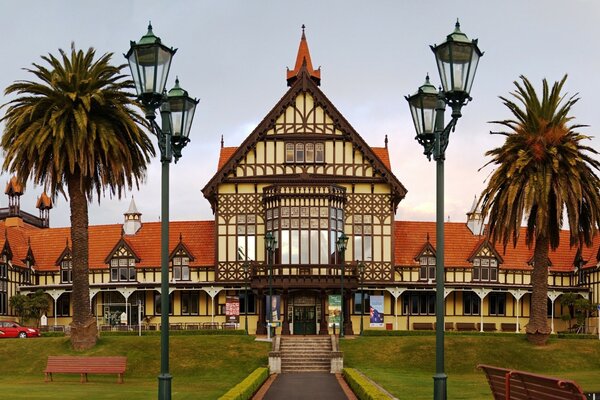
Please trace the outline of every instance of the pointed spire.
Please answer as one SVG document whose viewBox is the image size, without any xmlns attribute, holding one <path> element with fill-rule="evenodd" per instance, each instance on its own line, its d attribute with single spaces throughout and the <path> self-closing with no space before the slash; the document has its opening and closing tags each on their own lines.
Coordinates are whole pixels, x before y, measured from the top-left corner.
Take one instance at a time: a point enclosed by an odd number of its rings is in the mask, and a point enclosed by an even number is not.
<svg viewBox="0 0 600 400">
<path fill-rule="evenodd" d="M 13 176 L 7 184 L 5 190 L 5 194 L 9 195 L 19 196 L 23 194 L 23 187 L 19 182 L 16 176 Z"/>
<path fill-rule="evenodd" d="M 475 194 L 474 199 L 471 208 L 469 212 L 467 215 L 475 213 L 477 210 L 476 211 L 477 203 L 477 197 Z"/>
<path fill-rule="evenodd" d="M 134 200 L 134 196 L 133 195 L 130 203 L 129 208 L 126 214 L 140 214 L 138 210 Z"/>
<path fill-rule="evenodd" d="M 36 207 L 40 210 L 52 209 L 53 207 L 52 201 L 45 191 L 44 191 L 37 200 Z"/>
<path fill-rule="evenodd" d="M 320 85 L 320 66 L 316 71 L 313 67 L 305 34 L 305 25 L 302 25 L 302 34 L 297 56 L 295 65 L 293 70 L 287 70 L 287 80 L 288 86 L 291 86 L 298 78 L 302 72 L 307 73 L 311 79 Z"/>
</svg>

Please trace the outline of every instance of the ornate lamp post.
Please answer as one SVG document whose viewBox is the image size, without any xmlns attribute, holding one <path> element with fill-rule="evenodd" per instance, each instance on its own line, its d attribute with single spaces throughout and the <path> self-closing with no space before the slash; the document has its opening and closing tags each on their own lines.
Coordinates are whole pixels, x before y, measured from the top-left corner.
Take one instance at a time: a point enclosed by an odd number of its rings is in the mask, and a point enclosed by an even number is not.
<svg viewBox="0 0 600 400">
<path fill-rule="evenodd" d="M 174 157 L 176 163 L 181 156 L 181 152 L 188 142 L 191 125 L 198 100 L 189 97 L 187 92 L 180 87 L 177 78 L 175 87 L 166 94 L 165 87 L 172 58 L 177 50 L 163 45 L 160 39 L 153 34 L 151 25 L 148 25 L 148 31 L 138 42 L 132 41 L 130 49 L 125 56 L 128 60 L 138 97 L 144 109 L 146 118 L 150 124 L 152 131 L 156 136 L 161 155 L 161 271 L 161 369 L 158 378 L 158 399 L 171 399 L 171 385 L 172 377 L 169 372 L 169 255 L 168 249 L 169 227 L 169 166 Z M 156 122 L 155 111 L 160 107 L 161 127 Z"/>
<path fill-rule="evenodd" d="M 336 242 L 336 246 L 338 253 L 339 260 L 341 267 L 341 307 L 340 330 L 340 338 L 344 338 L 344 302 L 344 278 L 345 272 L 344 263 L 345 251 L 347 247 L 347 243 L 349 238 L 343 232 Z"/>
<path fill-rule="evenodd" d="M 359 273 L 360 275 L 360 279 L 361 287 L 360 285 L 361 295 L 361 312 L 360 329 L 360 333 L 361 337 L 363 334 L 364 306 L 365 308 L 364 295 L 364 274 L 365 266 L 362 262 L 358 264 Z"/>
<path fill-rule="evenodd" d="M 461 115 L 461 108 L 471 100 L 470 93 L 479 59 L 483 54 L 478 47 L 476 39 L 471 41 L 460 30 L 460 25 L 457 20 L 454 32 L 448 35 L 445 42 L 437 46 L 430 46 L 436 58 L 443 89 L 438 92 L 426 76 L 425 82 L 414 95 L 407 97 L 416 131 L 416 139 L 424 148 L 424 154 L 431 160 L 432 153 L 437 165 L 436 174 L 436 321 L 436 373 L 434 377 L 434 400 L 445 400 L 447 395 L 446 385 L 447 377 L 444 371 L 444 208 L 444 169 L 445 151 L 448 145 L 450 132 L 454 130 L 457 122 Z M 452 110 L 451 121 L 444 127 L 444 115 L 446 103 Z"/>
<path fill-rule="evenodd" d="M 245 324 L 245 330 L 247 336 L 248 334 L 248 282 L 249 278 L 248 274 L 249 270 L 249 267 L 247 262 L 246 261 L 243 265 L 245 280 L 245 291 L 244 302 Z"/>
<path fill-rule="evenodd" d="M 271 320 L 273 313 L 272 306 L 273 302 L 272 283 L 272 274 L 273 256 L 274 252 L 277 248 L 277 240 L 272 232 L 268 232 L 265 236 L 265 244 L 267 252 L 267 261 L 269 269 L 268 275 L 269 295 L 269 303 L 267 309 L 269 313 L 267 321 L 268 329 L 268 338 L 271 339 L 271 326 L 272 320 Z M 273 334 L 274 337 L 274 331 Z"/>
</svg>

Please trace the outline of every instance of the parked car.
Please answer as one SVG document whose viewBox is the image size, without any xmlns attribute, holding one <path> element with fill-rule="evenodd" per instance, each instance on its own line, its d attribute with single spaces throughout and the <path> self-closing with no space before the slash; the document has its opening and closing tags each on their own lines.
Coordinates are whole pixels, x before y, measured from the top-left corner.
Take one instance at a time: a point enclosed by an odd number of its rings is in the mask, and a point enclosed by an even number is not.
<svg viewBox="0 0 600 400">
<path fill-rule="evenodd" d="M 12 321 L 0 321 L 0 338 L 14 338 L 39 337 L 40 333 L 39 329 L 26 327 L 22 326 L 16 322 Z"/>
</svg>

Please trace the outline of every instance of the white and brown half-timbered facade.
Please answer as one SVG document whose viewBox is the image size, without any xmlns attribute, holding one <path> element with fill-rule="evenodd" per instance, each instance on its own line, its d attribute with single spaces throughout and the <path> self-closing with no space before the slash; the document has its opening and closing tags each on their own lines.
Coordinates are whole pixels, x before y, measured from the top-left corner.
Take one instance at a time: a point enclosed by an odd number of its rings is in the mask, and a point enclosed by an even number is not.
<svg viewBox="0 0 600 400">
<path fill-rule="evenodd" d="M 265 334 L 268 317 L 266 310 L 267 296 L 271 291 L 279 300 L 278 334 L 331 334 L 329 295 L 339 295 L 344 281 L 344 333 L 356 333 L 361 321 L 369 329 L 370 299 L 383 299 L 379 329 L 432 329 L 435 318 L 435 277 L 436 259 L 435 222 L 396 221 L 396 212 L 407 191 L 393 172 L 387 147 L 370 147 L 320 89 L 321 71 L 314 68 L 303 31 L 294 68 L 287 71 L 288 90 L 238 147 L 221 147 L 217 171 L 202 190 L 214 213 L 214 220 L 170 222 L 170 311 L 173 329 L 192 329 L 237 323 L 243 328 L 247 317 L 250 333 Z M 516 247 L 498 248 L 485 239 L 483 222 L 474 202 L 464 222 L 445 223 L 445 310 L 447 329 L 522 331 L 529 317 L 532 251 L 520 240 Z M 121 224 L 90 226 L 90 293 L 92 310 L 103 330 L 136 326 L 141 316 L 145 327 L 158 329 L 163 308 L 160 301 L 160 222 L 144 222 L 133 198 Z M 0 317 L 16 317 L 8 302 L 12 295 L 43 289 L 51 299 L 49 326 L 68 326 L 71 314 L 70 294 L 72 285 L 69 228 L 49 228 L 49 213 L 53 203 L 43 194 L 38 201 L 39 218 L 21 211 L 19 201 L 22 190 L 14 178 L 6 187 L 10 207 L 0 209 Z M 568 323 L 560 317 L 568 311 L 560 306 L 560 295 L 573 292 L 600 303 L 599 238 L 591 248 L 570 248 L 566 231 L 560 247 L 550 255 L 548 314 L 554 332 L 567 329 Z M 226 305 L 235 298 L 240 311 L 234 322 L 228 318 Z M 342 235 L 349 237 L 344 254 L 337 252 L 336 243 Z M 278 245 L 267 252 L 265 237 L 275 238 Z"/>
</svg>

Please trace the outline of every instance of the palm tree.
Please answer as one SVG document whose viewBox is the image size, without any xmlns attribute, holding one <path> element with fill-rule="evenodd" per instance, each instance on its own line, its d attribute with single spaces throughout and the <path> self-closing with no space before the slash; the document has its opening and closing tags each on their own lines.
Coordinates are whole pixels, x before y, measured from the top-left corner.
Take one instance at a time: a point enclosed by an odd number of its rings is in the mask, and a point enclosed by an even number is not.
<svg viewBox="0 0 600 400">
<path fill-rule="evenodd" d="M 73 320 L 71 326 L 71 343 L 75 349 L 91 348 L 96 344 L 97 328 L 90 306 L 88 266 L 88 204 L 96 193 L 98 198 L 107 191 L 120 198 L 125 187 L 131 189 L 135 182 L 136 188 L 145 177 L 146 167 L 155 150 L 142 127 L 144 119 L 131 107 L 137 105 L 130 90 L 134 84 L 120 73 L 126 65 L 114 66 L 109 64 L 113 53 L 107 53 L 95 60 L 95 51 L 92 47 L 85 52 L 76 50 L 72 43 L 70 55 L 61 49 L 59 58 L 50 54 L 41 57 L 49 66 L 33 63 L 33 68 L 25 70 L 37 76 L 37 81 L 16 81 L 5 90 L 6 95 L 17 94 L 16 98 L 6 104 L 5 127 L 0 143 L 5 153 L 3 170 L 15 174 L 25 184 L 29 178 L 34 184 L 43 185 L 53 198 L 67 190 L 70 201 L 73 274 Z"/>
<path fill-rule="evenodd" d="M 600 225 L 600 181 L 596 173 L 600 168 L 600 164 L 594 157 L 598 154 L 593 148 L 583 145 L 583 141 L 591 138 L 575 132 L 586 125 L 570 124 L 574 117 L 569 115 L 572 107 L 579 99 L 576 94 L 568 98 L 560 93 L 567 78 L 566 74 L 561 81 L 554 83 L 550 90 L 547 80 L 543 79 L 543 93 L 540 99 L 529 80 L 525 76 L 520 77 L 522 83 L 514 82 L 517 89 L 512 94 L 518 102 L 500 96 L 504 105 L 512 112 L 514 119 L 491 121 L 509 128 L 509 132 L 500 132 L 507 137 L 502 146 L 488 151 L 485 155 L 493 157 L 486 165 L 492 164 L 496 167 L 481 197 L 483 214 L 489 216 L 487 233 L 492 242 L 500 241 L 506 247 L 509 241 L 516 245 L 521 232 L 521 224 L 525 221 L 526 245 L 534 248 L 532 279 L 531 315 L 526 330 L 529 341 L 538 344 L 545 344 L 551 331 L 547 319 L 547 303 L 549 251 L 558 248 L 565 210 L 570 234 L 570 245 L 590 245 Z"/>
</svg>

